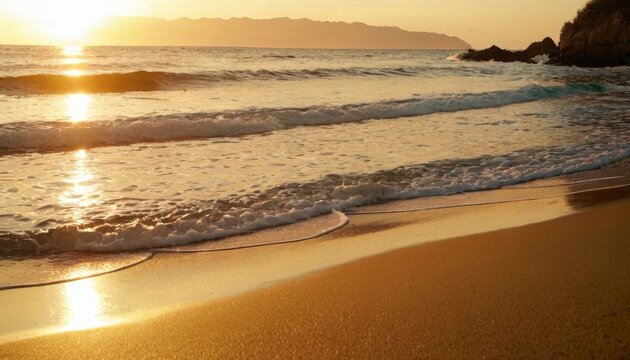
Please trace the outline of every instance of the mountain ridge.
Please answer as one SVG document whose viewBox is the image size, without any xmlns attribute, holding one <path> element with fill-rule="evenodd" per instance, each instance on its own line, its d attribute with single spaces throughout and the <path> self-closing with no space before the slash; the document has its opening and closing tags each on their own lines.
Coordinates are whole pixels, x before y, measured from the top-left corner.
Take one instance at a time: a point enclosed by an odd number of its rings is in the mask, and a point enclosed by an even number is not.
<svg viewBox="0 0 630 360">
<path fill-rule="evenodd" d="M 325 21 L 313 20 L 305 18 L 295 19 L 284 17 L 268 19 L 234 18 L 227 19 L 215 18 L 185 18 L 169 19 L 146 17 L 118 17 L 107 19 L 103 25 L 90 33 L 91 45 L 203 46 L 295 48 L 364 49 L 462 49 L 469 48 L 470 44 L 457 37 L 433 32 L 408 31 L 395 26 L 373 26 L 361 22 Z"/>
</svg>

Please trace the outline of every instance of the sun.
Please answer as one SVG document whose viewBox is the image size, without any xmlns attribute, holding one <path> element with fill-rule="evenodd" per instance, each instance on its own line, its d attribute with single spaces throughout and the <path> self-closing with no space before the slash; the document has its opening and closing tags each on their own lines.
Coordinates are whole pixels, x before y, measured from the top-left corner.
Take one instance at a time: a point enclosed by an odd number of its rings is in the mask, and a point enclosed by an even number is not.
<svg viewBox="0 0 630 360">
<path fill-rule="evenodd" d="M 135 1 L 132 0 L 21 0 L 14 2 L 11 9 L 21 18 L 25 19 L 41 33 L 53 38 L 62 43 L 75 43 L 85 41 L 90 31 L 102 24 L 103 20 L 108 17 L 127 15 Z"/>
</svg>

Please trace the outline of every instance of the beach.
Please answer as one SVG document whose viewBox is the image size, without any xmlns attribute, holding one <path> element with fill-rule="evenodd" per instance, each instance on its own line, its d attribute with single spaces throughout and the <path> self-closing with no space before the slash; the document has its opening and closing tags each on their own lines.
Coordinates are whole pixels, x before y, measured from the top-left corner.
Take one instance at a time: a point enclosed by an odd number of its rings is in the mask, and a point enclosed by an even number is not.
<svg viewBox="0 0 630 360">
<path fill-rule="evenodd" d="M 627 69 L 572 68 L 520 63 L 466 62 L 455 60 L 450 50 L 375 50 L 85 46 L 0 46 L 0 160 L 3 206 L 0 215 L 0 358 L 448 358 L 621 358 L 628 355 L 628 196 L 630 192 L 630 90 Z"/>
<path fill-rule="evenodd" d="M 629 351 L 630 249 L 627 218 L 630 208 L 627 166 L 626 161 L 607 169 L 581 173 L 581 179 L 554 178 L 521 185 L 539 194 L 526 200 L 496 201 L 511 197 L 510 189 L 473 193 L 486 198 L 470 206 L 434 206 L 431 210 L 391 212 L 419 205 L 408 201 L 388 204 L 390 212 L 348 215 L 350 224 L 330 234 L 303 242 L 230 251 L 187 254 L 156 254 L 152 260 L 119 272 L 88 279 L 99 298 L 98 311 L 74 309 L 74 317 L 85 316 L 71 327 L 73 310 L 63 300 L 55 305 L 55 294 L 66 294 L 71 283 L 36 288 L 11 290 L 1 293 L 3 318 L 26 322 L 47 317 L 13 311 L 44 297 L 51 301 L 45 312 L 69 313 L 57 319 L 64 328 L 48 327 L 46 331 L 32 332 L 16 342 L 5 336 L 0 348 L 0 356 L 14 358 L 60 357 L 67 358 L 242 358 L 383 357 L 410 358 L 623 358 Z M 551 188 L 561 191 L 554 195 L 545 194 Z"/>
<path fill-rule="evenodd" d="M 526 7 L 487 1 L 356 3 L 313 2 L 241 0 L 234 3 L 161 0 L 25 0 L 0 3 L 0 68 L 0 359 L 618 359 L 630 359 L 630 31 L 630 5 L 613 0 L 530 1 Z"/>
</svg>

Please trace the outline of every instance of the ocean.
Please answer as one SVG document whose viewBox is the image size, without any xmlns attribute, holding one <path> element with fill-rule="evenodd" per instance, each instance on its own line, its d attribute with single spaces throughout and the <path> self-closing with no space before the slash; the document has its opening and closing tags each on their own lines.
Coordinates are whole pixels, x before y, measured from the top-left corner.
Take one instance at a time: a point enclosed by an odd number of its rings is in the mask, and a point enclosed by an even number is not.
<svg viewBox="0 0 630 360">
<path fill-rule="evenodd" d="M 60 47 L 1 46 L 0 55 L 0 253 L 4 258 L 26 259 L 81 250 L 124 256 L 137 252 L 209 241 L 219 242 L 228 237 L 343 212 L 360 206 L 395 200 L 491 189 L 536 179 L 594 169 L 630 156 L 630 71 L 628 67 L 593 69 L 518 63 L 480 63 L 457 61 L 455 51 L 335 50 L 163 47 Z"/>
</svg>

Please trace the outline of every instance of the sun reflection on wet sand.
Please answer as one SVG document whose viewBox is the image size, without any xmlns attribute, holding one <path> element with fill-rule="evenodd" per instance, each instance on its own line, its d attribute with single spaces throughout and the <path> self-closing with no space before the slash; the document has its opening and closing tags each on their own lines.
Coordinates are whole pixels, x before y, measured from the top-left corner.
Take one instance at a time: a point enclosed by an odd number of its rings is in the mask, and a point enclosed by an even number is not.
<svg viewBox="0 0 630 360">
<path fill-rule="evenodd" d="M 67 96 L 66 101 L 66 114 L 72 122 L 81 122 L 86 120 L 89 118 L 90 106 L 93 100 L 92 96 L 85 94 L 72 94 Z"/>
<path fill-rule="evenodd" d="M 67 321 L 64 330 L 68 331 L 72 331 L 88 329 L 106 325 L 106 321 L 102 315 L 102 299 L 95 287 L 95 282 L 93 278 L 88 278 L 82 280 L 70 282 L 65 285 L 65 296 L 67 315 Z M 75 275 L 79 276 L 82 274 L 78 273 Z"/>
<path fill-rule="evenodd" d="M 86 222 L 85 214 L 89 207 L 97 202 L 98 187 L 92 183 L 94 176 L 85 163 L 88 156 L 86 150 L 78 150 L 75 154 L 75 167 L 71 177 L 65 181 L 71 185 L 71 188 L 60 195 L 59 200 L 61 205 L 73 208 L 73 220 L 79 224 Z"/>
</svg>

